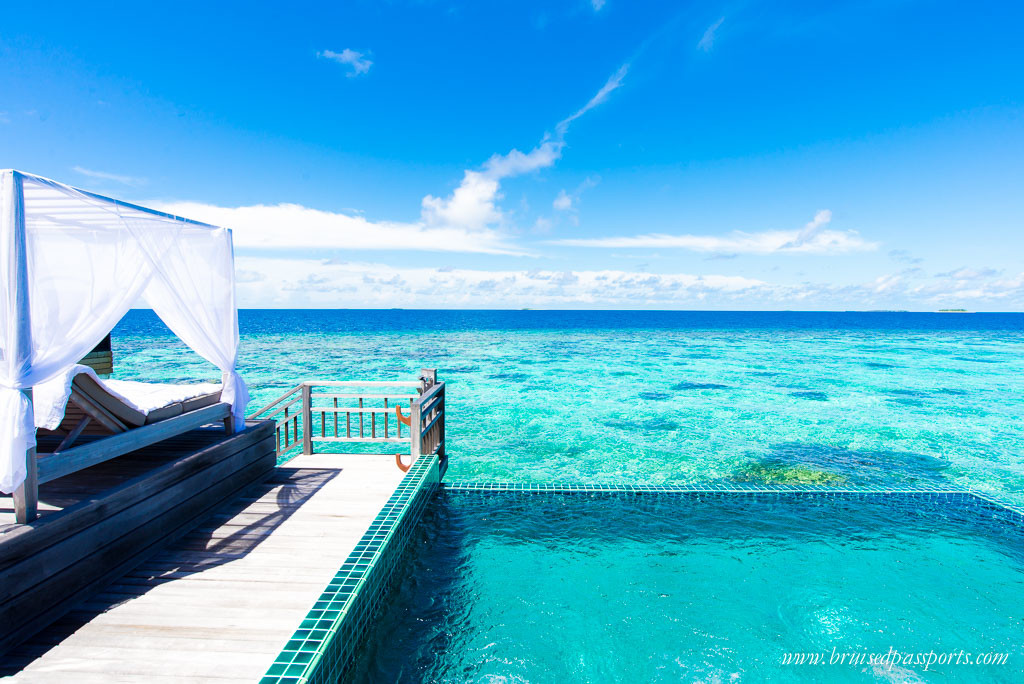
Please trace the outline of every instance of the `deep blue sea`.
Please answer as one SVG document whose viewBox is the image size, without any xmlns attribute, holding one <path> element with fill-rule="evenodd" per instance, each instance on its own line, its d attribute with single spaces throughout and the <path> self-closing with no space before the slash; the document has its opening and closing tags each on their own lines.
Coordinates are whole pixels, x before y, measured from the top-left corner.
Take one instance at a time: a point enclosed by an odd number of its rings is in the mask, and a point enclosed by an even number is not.
<svg viewBox="0 0 1024 684">
<path fill-rule="evenodd" d="M 740 482 L 890 484 L 937 482 L 975 486 L 1019 504 L 1024 503 L 1024 314 L 859 312 L 426 311 L 420 310 L 244 310 L 240 312 L 240 370 L 251 387 L 254 408 L 303 379 L 413 379 L 419 368 L 432 367 L 448 384 L 450 479 L 666 483 L 713 479 Z M 172 381 L 218 379 L 220 374 L 176 339 L 150 310 L 132 310 L 114 331 L 115 378 Z"/>
</svg>

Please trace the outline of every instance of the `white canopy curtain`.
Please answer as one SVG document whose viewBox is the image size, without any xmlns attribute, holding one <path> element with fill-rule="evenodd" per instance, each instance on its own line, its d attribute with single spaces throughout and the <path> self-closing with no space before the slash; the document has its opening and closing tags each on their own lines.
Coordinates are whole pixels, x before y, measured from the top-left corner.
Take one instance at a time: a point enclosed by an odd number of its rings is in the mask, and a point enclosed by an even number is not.
<svg viewBox="0 0 1024 684">
<path fill-rule="evenodd" d="M 230 231 L 95 195 L 41 177 L 4 169 L 0 173 L 0 282 L 4 288 L 0 331 L 0 491 L 11 493 L 26 477 L 26 451 L 36 444 L 30 389 L 71 368 L 100 341 L 141 295 L 175 334 L 223 372 L 222 400 L 231 404 L 236 429 L 243 428 L 248 391 L 235 369 L 239 339 L 236 308 L 232 240 Z"/>
</svg>

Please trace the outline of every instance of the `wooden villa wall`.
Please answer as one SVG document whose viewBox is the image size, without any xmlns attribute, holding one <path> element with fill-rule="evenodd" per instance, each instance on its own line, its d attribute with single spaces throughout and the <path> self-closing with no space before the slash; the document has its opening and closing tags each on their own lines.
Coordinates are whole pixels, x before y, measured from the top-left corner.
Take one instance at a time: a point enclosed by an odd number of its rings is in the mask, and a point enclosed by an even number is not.
<svg viewBox="0 0 1024 684">
<path fill-rule="evenodd" d="M 109 377 L 113 371 L 113 360 L 111 344 L 111 336 L 109 333 L 94 349 L 78 362 L 91 368 L 101 377 Z"/>
</svg>

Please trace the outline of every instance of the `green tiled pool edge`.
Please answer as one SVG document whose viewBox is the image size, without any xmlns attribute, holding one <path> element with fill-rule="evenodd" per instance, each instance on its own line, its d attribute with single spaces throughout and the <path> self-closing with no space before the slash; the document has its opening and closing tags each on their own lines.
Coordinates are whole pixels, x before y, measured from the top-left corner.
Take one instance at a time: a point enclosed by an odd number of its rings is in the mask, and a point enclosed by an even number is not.
<svg viewBox="0 0 1024 684">
<path fill-rule="evenodd" d="M 505 493 L 554 494 L 585 494 L 666 495 L 708 497 L 753 496 L 762 497 L 779 496 L 802 497 L 865 498 L 898 497 L 924 499 L 966 504 L 977 510 L 982 510 L 1002 521 L 1024 526 L 1024 509 L 981 490 L 936 484 L 918 484 L 890 487 L 871 485 L 837 486 L 833 485 L 745 484 L 714 482 L 699 482 L 687 484 L 655 485 L 624 483 L 586 484 L 565 482 L 531 483 L 488 481 L 453 481 L 440 484 L 446 492 L 499 494 Z"/>
<path fill-rule="evenodd" d="M 336 682 L 353 661 L 355 651 L 373 616 L 390 587 L 394 571 L 428 501 L 439 485 L 442 472 L 441 460 L 435 455 L 421 457 L 415 462 L 297 629 L 261 680 L 261 684 L 315 684 Z"/>
</svg>

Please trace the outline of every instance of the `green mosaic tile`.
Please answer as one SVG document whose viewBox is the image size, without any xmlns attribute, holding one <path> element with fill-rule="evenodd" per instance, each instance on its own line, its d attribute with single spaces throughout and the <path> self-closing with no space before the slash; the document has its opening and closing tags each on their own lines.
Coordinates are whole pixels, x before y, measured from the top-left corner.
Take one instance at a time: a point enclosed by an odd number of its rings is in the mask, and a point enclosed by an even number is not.
<svg viewBox="0 0 1024 684">
<path fill-rule="evenodd" d="M 423 456 L 415 462 L 331 581 L 327 585 L 295 632 L 262 679 L 262 684 L 283 684 L 334 683 L 352 663 L 356 650 L 373 614 L 380 606 L 389 588 L 394 570 L 427 502 L 437 488 L 440 478 L 439 461 L 436 456 Z"/>
</svg>

